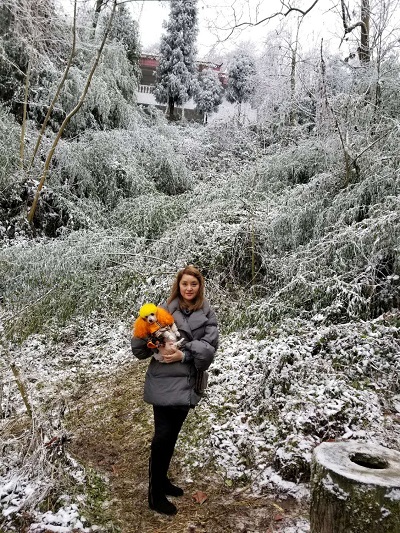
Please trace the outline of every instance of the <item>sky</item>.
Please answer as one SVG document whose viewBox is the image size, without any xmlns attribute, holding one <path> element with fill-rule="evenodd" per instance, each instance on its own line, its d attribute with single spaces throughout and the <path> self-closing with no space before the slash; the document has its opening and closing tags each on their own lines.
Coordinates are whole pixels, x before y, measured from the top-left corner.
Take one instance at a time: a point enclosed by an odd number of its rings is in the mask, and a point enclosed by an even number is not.
<svg viewBox="0 0 400 533">
<path fill-rule="evenodd" d="M 285 28 L 291 28 L 295 31 L 297 16 L 293 14 L 286 18 L 277 17 L 267 23 L 245 28 L 240 32 L 235 32 L 225 41 L 230 32 L 229 28 L 233 26 L 233 18 L 235 14 L 237 19 L 244 22 L 257 20 L 257 10 L 259 20 L 279 11 L 281 5 L 279 0 L 198 0 L 199 25 L 198 48 L 200 57 L 205 57 L 210 53 L 215 52 L 223 54 L 231 50 L 240 42 L 253 42 L 258 48 L 267 34 L 283 24 Z M 143 47 L 145 48 L 158 42 L 163 31 L 162 22 L 168 19 L 169 11 L 169 2 L 156 0 L 133 1 L 130 4 L 133 15 L 139 22 Z M 302 23 L 303 35 L 307 35 L 307 42 L 314 41 L 320 41 L 322 34 L 326 41 L 333 39 L 338 41 L 341 29 L 340 20 L 332 0 L 320 0 L 320 5 L 317 4 Z M 311 5 L 312 0 L 302 0 L 297 4 L 303 7 Z"/>
<path fill-rule="evenodd" d="M 241 22 L 256 21 L 264 18 L 279 11 L 281 4 L 279 0 L 198 0 L 199 28 L 199 34 L 197 43 L 199 59 L 209 58 L 213 56 L 222 56 L 233 49 L 241 42 L 251 42 L 256 50 L 261 48 L 264 37 L 269 33 L 281 25 L 295 33 L 296 22 L 297 18 L 294 13 L 287 17 L 276 17 L 267 23 L 244 28 L 240 33 L 236 31 L 227 39 L 233 24 L 234 15 Z M 300 38 L 302 42 L 309 44 L 320 41 L 323 36 L 326 47 L 334 40 L 336 48 L 339 44 L 342 28 L 336 0 L 321 0 L 302 22 Z M 138 21 L 143 49 L 154 47 L 160 40 L 163 30 L 163 21 L 168 19 L 169 11 L 169 2 L 165 0 L 128 0 L 127 4 L 132 12 L 133 18 Z M 312 5 L 312 0 L 299 0 L 297 4 L 304 9 Z M 67 10 L 71 10 L 72 0 L 60 0 Z M 77 0 L 83 3 L 95 5 L 95 0 Z"/>
</svg>

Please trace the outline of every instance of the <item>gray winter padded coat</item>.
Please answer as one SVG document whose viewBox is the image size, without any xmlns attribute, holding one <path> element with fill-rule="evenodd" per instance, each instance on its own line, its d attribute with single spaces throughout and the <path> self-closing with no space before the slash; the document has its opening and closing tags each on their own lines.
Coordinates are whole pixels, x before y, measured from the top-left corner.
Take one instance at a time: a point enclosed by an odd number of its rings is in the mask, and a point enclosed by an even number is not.
<svg viewBox="0 0 400 533">
<path fill-rule="evenodd" d="M 216 317 L 208 302 L 205 300 L 202 309 L 194 311 L 186 318 L 179 308 L 179 300 L 175 299 L 169 304 L 161 305 L 171 313 L 184 341 L 181 347 L 185 354 L 185 362 L 162 363 L 152 358 L 147 370 L 144 388 L 144 400 L 148 403 L 160 406 L 180 406 L 195 407 L 201 398 L 194 390 L 196 370 L 207 370 L 212 362 L 218 345 L 218 330 Z M 147 348 L 146 341 L 132 336 L 131 344 L 133 354 L 139 359 L 145 359 L 152 356 L 153 350 Z"/>
</svg>

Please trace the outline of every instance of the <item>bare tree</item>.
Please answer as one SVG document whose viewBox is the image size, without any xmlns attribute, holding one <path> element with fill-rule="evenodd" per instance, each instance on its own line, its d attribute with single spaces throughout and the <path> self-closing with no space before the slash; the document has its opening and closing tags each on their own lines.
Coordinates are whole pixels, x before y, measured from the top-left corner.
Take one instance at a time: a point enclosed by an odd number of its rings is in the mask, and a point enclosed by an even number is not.
<svg viewBox="0 0 400 533">
<path fill-rule="evenodd" d="M 292 5 L 285 0 L 280 0 L 281 8 L 269 15 L 260 15 L 261 2 L 258 2 L 252 11 L 249 0 L 246 2 L 242 3 L 232 2 L 230 9 L 230 14 L 225 11 L 221 14 L 227 22 L 222 26 L 217 26 L 214 21 L 211 23 L 212 29 L 218 33 L 225 33 L 224 37 L 219 39 L 222 42 L 228 40 L 233 34 L 250 27 L 255 27 L 272 20 L 276 18 L 284 18 L 295 12 L 302 18 L 312 11 L 314 7 L 318 4 L 319 0 L 311 0 L 304 9 Z M 246 16 L 247 20 L 243 20 Z M 243 14 L 246 10 L 246 15 Z"/>
<path fill-rule="evenodd" d="M 345 36 L 353 31 L 360 26 L 361 30 L 360 45 L 358 49 L 358 55 L 361 63 L 369 63 L 371 57 L 369 40 L 370 32 L 370 7 L 369 0 L 361 0 L 361 5 L 360 20 L 350 25 L 350 16 L 348 7 L 345 3 L 345 0 L 341 0 L 341 5 L 342 19 Z"/>
<path fill-rule="evenodd" d="M 106 3 L 105 0 L 96 0 L 94 17 L 93 20 L 93 29 L 95 33 L 95 31 L 97 27 L 98 21 L 102 7 Z"/>
<path fill-rule="evenodd" d="M 300 26 L 303 19 L 299 17 L 297 25 L 296 36 L 293 44 L 291 44 L 291 62 L 290 85 L 290 105 L 289 122 L 291 126 L 294 126 L 296 122 L 295 97 L 296 89 L 296 77 L 297 57 L 297 53 L 299 41 L 299 36 Z"/>
<path fill-rule="evenodd" d="M 390 56 L 394 56 L 400 47 L 400 28 L 394 19 L 400 8 L 400 0 L 385 0 L 380 2 L 377 11 L 373 16 L 371 24 L 373 28 L 373 32 L 370 37 L 371 45 L 371 49 L 374 53 L 374 59 L 376 71 L 375 96 L 374 102 L 375 106 L 374 115 L 374 123 L 376 123 L 379 110 L 382 104 L 382 82 L 388 70 L 391 71 L 390 60 Z"/>
<path fill-rule="evenodd" d="M 31 168 L 41 143 L 42 138 L 45 131 L 52 112 L 57 101 L 59 97 L 61 91 L 63 87 L 73 60 L 75 54 L 76 44 L 76 27 L 77 5 L 77 0 L 74 0 L 74 8 L 72 30 L 72 43 L 70 55 L 67 62 L 63 75 L 59 83 L 56 91 L 48 109 L 44 120 L 42 124 L 34 150 L 31 159 L 30 164 Z"/>
<path fill-rule="evenodd" d="M 110 17 L 99 48 L 96 55 L 94 62 L 87 78 L 86 83 L 77 104 L 68 114 L 63 121 L 48 153 L 46 159 L 43 171 L 28 217 L 29 222 L 32 222 L 36 209 L 40 194 L 48 174 L 50 166 L 55 150 L 64 131 L 71 119 L 80 109 L 84 102 L 94 74 L 98 65 L 101 55 L 111 28 L 117 4 L 117 0 L 113 0 L 112 8 L 112 12 Z"/>
<path fill-rule="evenodd" d="M 56 14 L 54 1 L 39 0 L 34 3 L 27 0 L 4 0 L 0 8 L 0 23 L 1 33 L 0 42 L 1 74 L 4 81 L 2 87 L 8 88 L 1 95 L 2 99 L 11 105 L 16 115 L 21 117 L 20 152 L 20 167 L 24 169 L 25 147 L 25 141 L 28 113 L 30 109 L 30 97 L 31 87 L 40 76 L 40 72 L 47 69 L 53 72 L 62 59 L 64 46 L 64 33 L 60 20 Z"/>
</svg>

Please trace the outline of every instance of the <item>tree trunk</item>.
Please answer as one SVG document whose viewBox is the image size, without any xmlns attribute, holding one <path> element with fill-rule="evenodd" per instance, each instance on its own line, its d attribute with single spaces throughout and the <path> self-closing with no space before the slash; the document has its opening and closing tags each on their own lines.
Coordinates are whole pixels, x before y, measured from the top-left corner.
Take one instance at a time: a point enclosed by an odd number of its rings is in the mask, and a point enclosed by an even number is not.
<svg viewBox="0 0 400 533">
<path fill-rule="evenodd" d="M 361 20 L 356 22 L 355 24 L 349 25 L 349 16 L 348 9 L 345 4 L 344 0 L 341 0 L 342 15 L 342 19 L 345 35 L 351 32 L 356 28 L 361 27 L 361 34 L 360 45 L 358 48 L 358 55 L 361 63 L 370 63 L 370 46 L 369 42 L 370 24 L 370 9 L 369 0 L 361 0 Z"/>
<path fill-rule="evenodd" d="M 290 126 L 294 126 L 296 123 L 295 102 L 296 80 L 295 75 L 296 77 L 296 56 L 297 42 L 295 48 L 296 49 L 292 50 L 291 64 L 290 87 L 290 103 L 289 122 Z"/>
<path fill-rule="evenodd" d="M 168 104 L 169 110 L 169 118 L 170 120 L 174 120 L 175 116 L 175 103 L 173 98 L 171 97 L 170 96 Z"/>
<path fill-rule="evenodd" d="M 349 441 L 343 442 L 323 443 L 315 449 L 312 462 L 311 477 L 311 533 L 400 533 L 400 453 L 372 443 Z"/>
<path fill-rule="evenodd" d="M 370 61 L 369 31 L 370 25 L 370 11 L 369 0 L 362 0 L 361 11 L 361 23 L 362 21 L 361 30 L 361 40 L 359 54 L 359 58 L 362 63 L 369 63 Z"/>
<path fill-rule="evenodd" d="M 297 117 L 295 100 L 296 88 L 296 79 L 297 57 L 298 42 L 300 26 L 302 19 L 298 21 L 296 36 L 294 46 L 291 46 L 291 63 L 290 86 L 290 103 L 289 122 L 290 126 L 295 126 L 297 122 Z"/>
<path fill-rule="evenodd" d="M 92 26 L 93 28 L 93 34 L 94 36 L 97 27 L 98 21 L 100 14 L 102 6 L 103 6 L 104 0 L 96 0 L 96 4 L 94 17 Z"/>
<path fill-rule="evenodd" d="M 30 76 L 31 64 L 29 60 L 25 79 L 24 102 L 23 107 L 23 111 L 22 124 L 20 138 L 20 168 L 23 169 L 24 167 L 24 157 L 25 139 L 27 119 L 28 97 L 29 90 Z"/>
</svg>

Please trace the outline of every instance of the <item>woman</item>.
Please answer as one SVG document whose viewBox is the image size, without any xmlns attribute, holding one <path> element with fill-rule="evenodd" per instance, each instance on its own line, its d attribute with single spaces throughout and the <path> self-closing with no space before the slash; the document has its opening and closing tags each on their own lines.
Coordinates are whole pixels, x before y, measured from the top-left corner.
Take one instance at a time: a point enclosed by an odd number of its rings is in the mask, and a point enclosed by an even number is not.
<svg viewBox="0 0 400 533">
<path fill-rule="evenodd" d="M 146 375 L 144 390 L 144 400 L 153 405 L 154 419 L 154 435 L 152 440 L 149 464 L 149 481 L 148 502 L 151 509 L 171 516 L 177 512 L 175 505 L 167 499 L 165 495 L 174 496 L 183 496 L 183 490 L 171 483 L 167 476 L 168 470 L 178 435 L 190 408 L 195 407 L 201 398 L 201 393 L 197 387 L 202 372 L 208 369 L 213 360 L 218 344 L 218 328 L 215 314 L 204 297 L 204 278 L 197 268 L 190 265 L 179 271 L 174 282 L 170 297 L 163 307 L 171 313 L 184 341 L 179 349 L 175 347 L 161 347 L 157 350 L 163 357 L 163 363 L 152 357 Z M 153 356 L 153 350 L 147 348 L 146 341 L 133 337 L 131 342 L 133 354 L 141 360 Z"/>
</svg>

